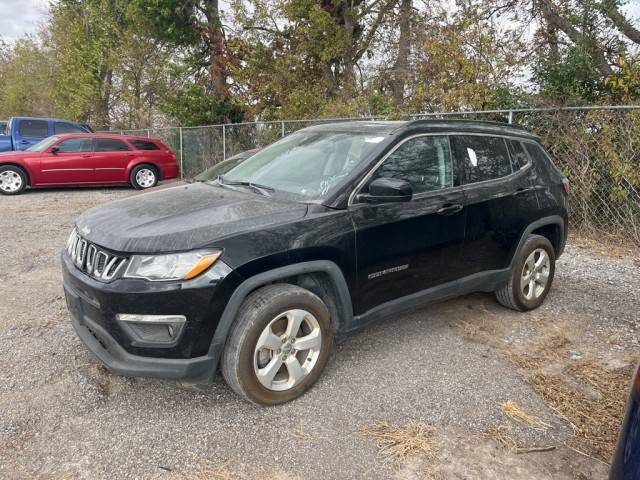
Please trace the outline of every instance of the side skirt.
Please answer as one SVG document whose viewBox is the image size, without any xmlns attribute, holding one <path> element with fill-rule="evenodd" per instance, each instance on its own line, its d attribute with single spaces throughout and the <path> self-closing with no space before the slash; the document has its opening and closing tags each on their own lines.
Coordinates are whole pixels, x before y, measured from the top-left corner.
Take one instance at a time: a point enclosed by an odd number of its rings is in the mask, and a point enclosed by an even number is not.
<svg viewBox="0 0 640 480">
<path fill-rule="evenodd" d="M 340 333 L 347 335 L 351 334 L 370 324 L 377 322 L 394 315 L 398 315 L 419 309 L 436 302 L 442 301 L 475 292 L 492 292 L 504 285 L 509 279 L 510 269 L 481 272 L 400 298 L 382 304 L 360 315 L 354 317 L 352 322 Z"/>
</svg>

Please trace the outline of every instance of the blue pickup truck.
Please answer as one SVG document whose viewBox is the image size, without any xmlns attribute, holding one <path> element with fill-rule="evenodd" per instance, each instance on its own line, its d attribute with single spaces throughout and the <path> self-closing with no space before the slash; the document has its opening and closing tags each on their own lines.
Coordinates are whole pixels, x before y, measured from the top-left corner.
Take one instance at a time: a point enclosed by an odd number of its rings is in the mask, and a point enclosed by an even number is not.
<svg viewBox="0 0 640 480">
<path fill-rule="evenodd" d="M 0 152 L 20 150 L 25 150 L 36 143 L 49 136 L 58 134 L 75 133 L 92 133 L 90 127 L 65 120 L 46 118 L 20 117 L 13 117 L 7 122 L 0 122 Z M 3 129 L 2 123 L 6 123 Z"/>
</svg>

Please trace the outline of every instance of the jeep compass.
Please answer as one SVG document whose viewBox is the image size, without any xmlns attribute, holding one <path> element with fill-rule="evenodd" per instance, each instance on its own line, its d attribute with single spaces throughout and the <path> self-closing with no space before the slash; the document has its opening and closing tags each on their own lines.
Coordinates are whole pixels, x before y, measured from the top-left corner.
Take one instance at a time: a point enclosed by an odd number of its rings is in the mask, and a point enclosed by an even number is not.
<svg viewBox="0 0 640 480">
<path fill-rule="evenodd" d="M 553 281 L 556 258 L 562 254 L 567 234 L 567 181 L 554 165 L 537 137 L 517 126 L 490 122 L 429 120 L 406 122 L 355 122 L 324 124 L 306 128 L 279 140 L 240 163 L 215 180 L 178 186 L 112 202 L 89 210 L 78 219 L 62 255 L 64 288 L 73 326 L 90 351 L 112 371 L 126 375 L 180 379 L 198 384 L 208 383 L 219 369 L 231 388 L 246 399 L 259 405 L 273 405 L 296 398 L 316 382 L 327 362 L 334 338 L 344 337 L 367 324 L 441 300 L 477 291 L 494 292 L 500 304 L 522 312 L 536 308 L 544 301 Z"/>
</svg>

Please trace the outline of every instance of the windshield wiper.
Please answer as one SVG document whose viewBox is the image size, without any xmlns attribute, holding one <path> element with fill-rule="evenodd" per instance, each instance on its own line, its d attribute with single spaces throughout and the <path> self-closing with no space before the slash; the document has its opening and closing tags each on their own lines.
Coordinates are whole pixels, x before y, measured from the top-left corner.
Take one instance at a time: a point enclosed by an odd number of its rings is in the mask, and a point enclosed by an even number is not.
<svg viewBox="0 0 640 480">
<path fill-rule="evenodd" d="M 238 186 L 247 186 L 251 188 L 261 194 L 265 196 L 270 196 L 269 192 L 275 191 L 274 187 L 271 187 L 247 181 L 230 181 L 224 180 L 223 175 L 219 175 L 217 179 L 221 185 Z"/>
</svg>

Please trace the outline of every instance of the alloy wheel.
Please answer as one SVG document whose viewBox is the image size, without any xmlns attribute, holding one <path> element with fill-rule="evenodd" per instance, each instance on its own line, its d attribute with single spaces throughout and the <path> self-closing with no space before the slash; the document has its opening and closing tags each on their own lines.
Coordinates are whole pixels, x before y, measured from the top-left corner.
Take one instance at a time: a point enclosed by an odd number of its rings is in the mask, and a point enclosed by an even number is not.
<svg viewBox="0 0 640 480">
<path fill-rule="evenodd" d="M 265 327 L 257 341 L 254 353 L 254 370 L 257 378 L 265 388 L 275 391 L 283 391 L 292 388 L 300 383 L 313 369 L 316 364 L 321 351 L 322 341 L 322 333 L 320 325 L 315 316 L 309 312 L 301 309 L 292 309 L 284 312 L 276 317 Z"/>
<path fill-rule="evenodd" d="M 550 271 L 550 260 L 549 256 L 545 250 L 541 248 L 536 248 L 527 258 L 523 267 L 520 283 L 522 293 L 527 300 L 538 298 L 544 293 L 548 283 Z"/>
</svg>

